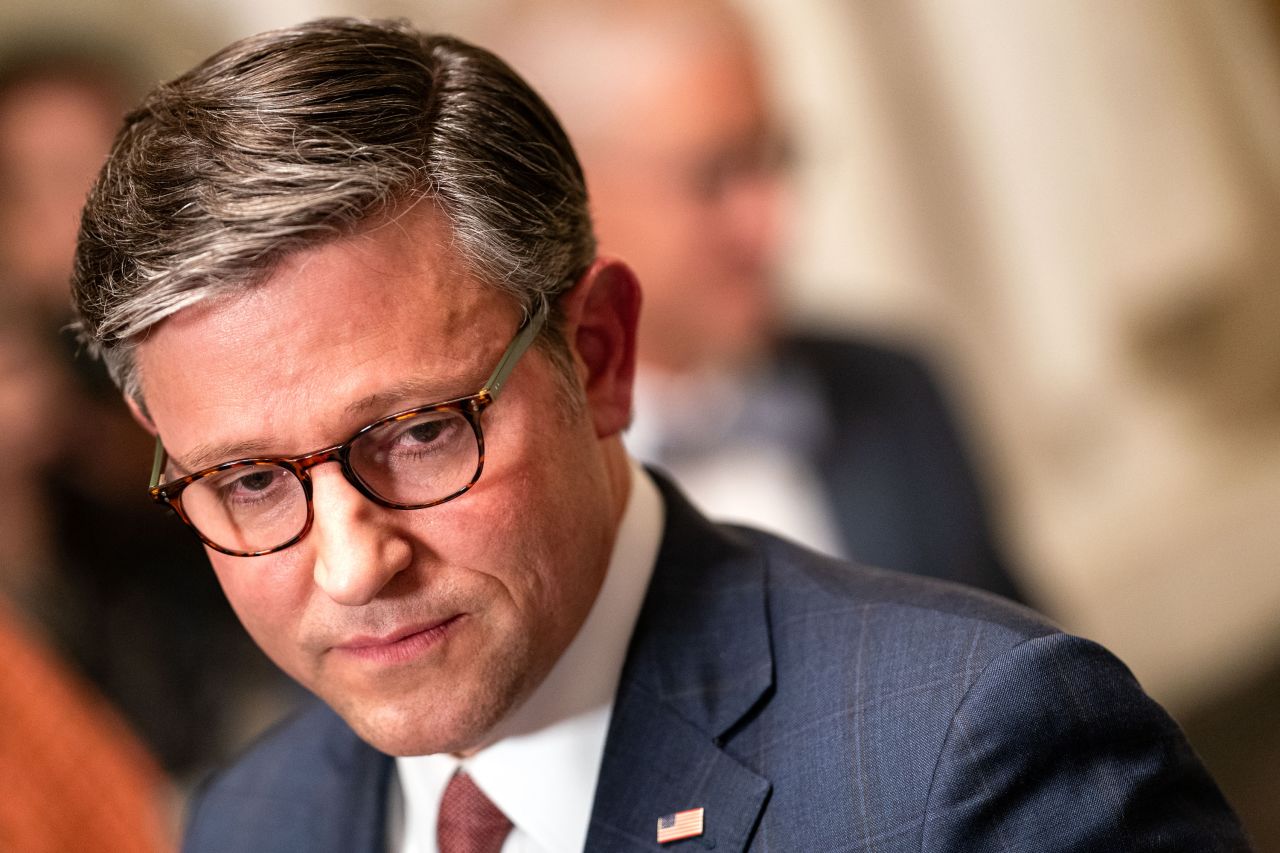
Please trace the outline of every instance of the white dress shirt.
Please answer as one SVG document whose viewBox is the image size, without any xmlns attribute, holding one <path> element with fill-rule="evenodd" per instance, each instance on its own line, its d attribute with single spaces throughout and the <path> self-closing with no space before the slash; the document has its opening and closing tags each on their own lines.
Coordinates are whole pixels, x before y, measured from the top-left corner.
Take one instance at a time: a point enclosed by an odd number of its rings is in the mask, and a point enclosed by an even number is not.
<svg viewBox="0 0 1280 853">
<path fill-rule="evenodd" d="M 831 419 L 819 392 L 804 375 L 784 375 L 768 369 L 738 374 L 718 373 L 678 376 L 639 369 L 634 383 L 635 415 L 624 440 L 629 450 L 639 459 L 668 471 L 695 505 L 716 520 L 745 524 L 785 536 L 832 556 L 846 556 L 838 525 L 817 471 L 810 460 L 814 446 L 821 442 Z"/>
<path fill-rule="evenodd" d="M 443 790 L 457 768 L 462 768 L 514 825 L 501 853 L 563 853 L 583 850 L 613 703 L 627 649 L 653 570 L 664 524 L 664 507 L 656 486 L 646 472 L 633 462 L 630 493 L 601 590 L 578 634 L 529 698 L 497 727 L 498 741 L 467 759 L 445 754 L 396 759 L 396 779 L 389 796 L 388 849 L 394 853 L 436 853 L 436 821 Z"/>
</svg>

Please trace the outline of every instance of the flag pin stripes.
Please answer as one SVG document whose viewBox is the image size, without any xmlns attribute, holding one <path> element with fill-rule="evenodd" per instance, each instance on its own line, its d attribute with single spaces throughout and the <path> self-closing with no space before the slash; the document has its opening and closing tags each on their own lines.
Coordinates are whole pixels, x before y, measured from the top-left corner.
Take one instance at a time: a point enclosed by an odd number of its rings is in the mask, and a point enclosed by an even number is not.
<svg viewBox="0 0 1280 853">
<path fill-rule="evenodd" d="M 663 844 L 683 839 L 699 836 L 703 834 L 704 808 L 700 807 L 660 817 L 657 822 L 657 842 Z"/>
</svg>

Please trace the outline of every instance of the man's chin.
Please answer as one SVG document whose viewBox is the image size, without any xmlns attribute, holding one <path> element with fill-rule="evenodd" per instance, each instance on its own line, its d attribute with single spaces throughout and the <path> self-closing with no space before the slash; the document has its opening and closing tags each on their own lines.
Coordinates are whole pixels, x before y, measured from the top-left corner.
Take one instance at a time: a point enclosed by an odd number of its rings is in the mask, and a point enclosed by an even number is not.
<svg viewBox="0 0 1280 853">
<path fill-rule="evenodd" d="M 465 754 L 479 750 L 492 742 L 494 730 L 530 693 L 546 673 L 531 665 L 528 649 L 520 644 L 492 644 L 504 648 L 503 655 L 483 655 L 464 649 L 473 656 L 469 666 L 409 668 L 377 678 L 334 677 L 325 685 L 330 689 L 316 692 L 338 713 L 361 739 L 385 754 L 402 757 L 444 753 Z"/>
<path fill-rule="evenodd" d="M 488 733 L 502 716 L 492 709 L 484 709 L 465 717 L 451 713 L 435 714 L 423 708 L 398 708 L 384 706 L 373 709 L 339 709 L 339 713 L 361 739 L 385 754 L 400 757 L 446 753 L 462 753 L 476 749 L 478 744 L 483 744 Z"/>
<path fill-rule="evenodd" d="M 350 697 L 326 697 L 329 703 L 361 739 L 385 754 L 401 757 L 446 753 L 469 754 L 489 744 L 494 730 L 516 705 L 520 692 L 513 684 L 507 691 L 472 697 L 470 701 L 456 692 L 442 691 L 431 697 L 402 696 L 391 699 L 366 698 L 357 702 L 350 701 Z"/>
</svg>

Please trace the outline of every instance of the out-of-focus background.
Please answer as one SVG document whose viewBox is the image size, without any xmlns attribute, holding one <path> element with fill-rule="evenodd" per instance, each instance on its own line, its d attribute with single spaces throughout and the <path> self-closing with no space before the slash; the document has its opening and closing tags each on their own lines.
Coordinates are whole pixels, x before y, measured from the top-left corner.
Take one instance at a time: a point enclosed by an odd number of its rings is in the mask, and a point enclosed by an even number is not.
<svg viewBox="0 0 1280 853">
<path fill-rule="evenodd" d="M 1067 628 L 1109 645 L 1180 721 L 1264 851 L 1280 847 L 1280 565 L 1280 2 L 1258 0 L 742 0 L 792 145 L 796 194 L 782 262 L 785 308 L 795 324 L 898 341 L 926 353 L 964 427 L 991 499 L 994 527 L 1027 598 Z M 7 120 L 0 102 L 2 161 L 23 163 L 0 174 L 0 308 L 5 377 L 0 403 L 6 438 L 26 436 L 9 454 L 0 504 L 14 521 L 0 546 L 0 589 L 49 626 L 53 644 L 113 698 L 172 774 L 187 784 L 220 754 L 289 703 L 265 664 L 236 632 L 197 550 L 171 539 L 160 514 L 128 524 L 110 519 L 152 512 L 141 500 L 149 453 L 92 369 L 73 365 L 61 303 L 77 201 L 107 144 L 103 126 L 148 85 L 180 72 L 234 37 L 324 14 L 392 15 L 483 41 L 505 0 L 304 1 L 188 0 L 8 1 L 0 26 L 0 53 L 65 59 L 75 84 Z M 209 720 L 204 665 L 224 667 L 214 684 L 258 698 Z M 165 706 L 177 683 L 186 705 Z M 43 576 L 35 565 L 74 565 Z M 102 657 L 136 647 L 135 659 Z"/>
</svg>

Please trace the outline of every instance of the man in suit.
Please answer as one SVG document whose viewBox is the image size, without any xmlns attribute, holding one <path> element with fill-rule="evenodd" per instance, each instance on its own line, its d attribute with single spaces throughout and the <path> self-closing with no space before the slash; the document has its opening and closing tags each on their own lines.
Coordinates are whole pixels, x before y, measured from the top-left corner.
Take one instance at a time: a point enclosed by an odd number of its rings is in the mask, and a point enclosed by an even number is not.
<svg viewBox="0 0 1280 853">
<path fill-rule="evenodd" d="M 534 85 L 561 119 L 584 166 L 601 251 L 623 258 L 643 282 L 646 306 L 640 321 L 635 418 L 625 440 L 632 454 L 671 473 L 697 506 L 714 517 L 762 527 L 831 554 L 890 568 L 960 581 L 1011 597 L 1020 597 L 988 524 L 982 492 L 958 428 L 936 385 L 919 360 L 875 341 L 820 336 L 791 327 L 779 306 L 778 255 L 786 225 L 788 174 L 785 132 L 769 97 L 752 32 L 731 0 L 508 0 L 490 33 L 501 53 Z"/>
<path fill-rule="evenodd" d="M 130 116 L 84 212 L 75 285 L 81 328 L 158 444 L 152 491 L 202 538 L 218 578 L 246 628 L 270 657 L 324 702 L 281 728 L 196 796 L 187 830 L 187 850 L 299 851 L 940 850 L 1245 850 L 1236 819 L 1174 725 L 1104 650 L 1062 634 L 1020 608 L 963 588 L 836 563 L 757 531 L 714 527 L 627 457 L 620 438 L 630 413 L 640 286 L 625 264 L 596 256 L 581 170 L 547 107 L 496 57 L 461 42 L 390 25 L 331 19 L 242 40 L 154 92 Z"/>
</svg>

